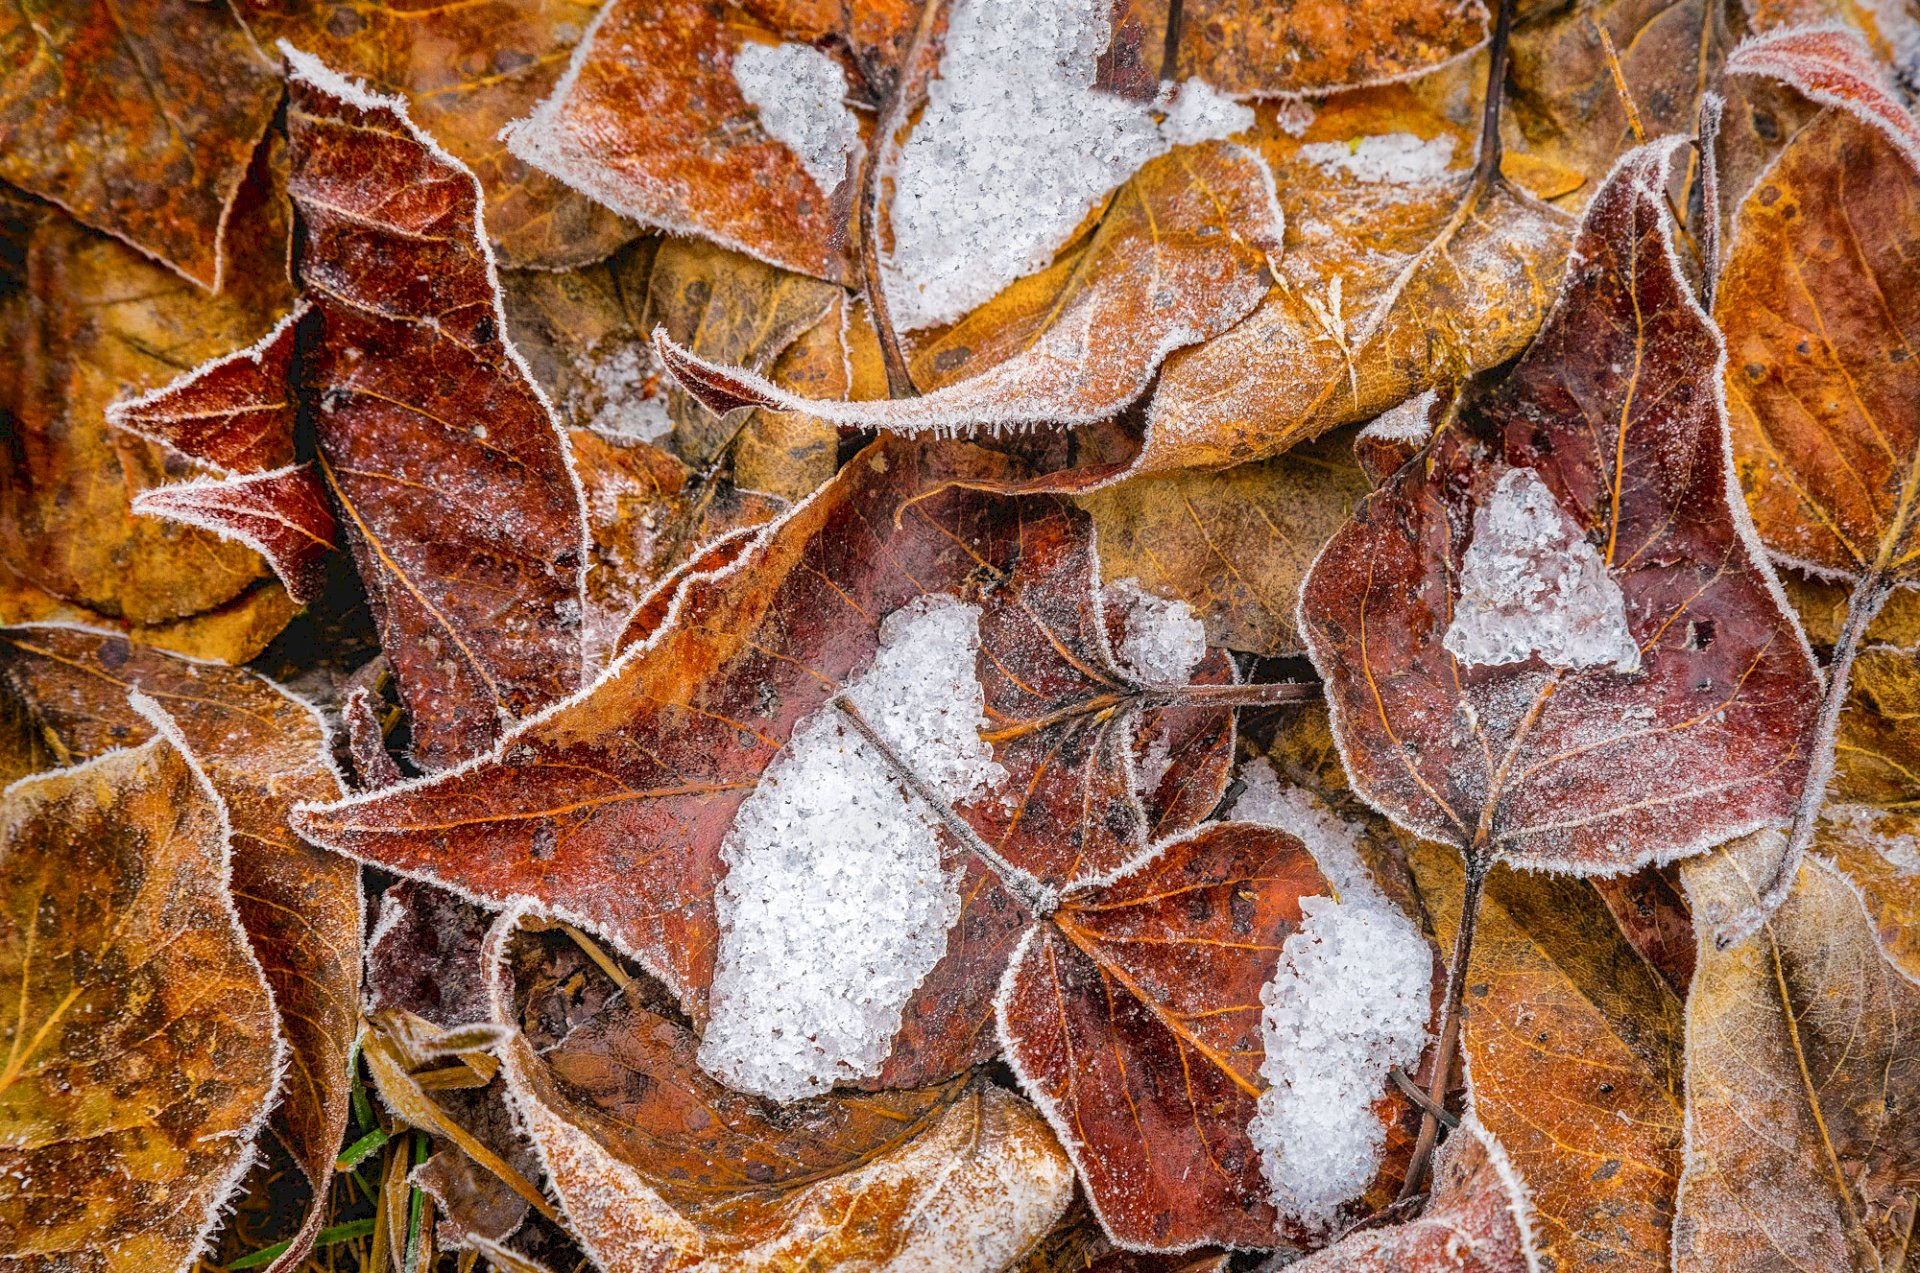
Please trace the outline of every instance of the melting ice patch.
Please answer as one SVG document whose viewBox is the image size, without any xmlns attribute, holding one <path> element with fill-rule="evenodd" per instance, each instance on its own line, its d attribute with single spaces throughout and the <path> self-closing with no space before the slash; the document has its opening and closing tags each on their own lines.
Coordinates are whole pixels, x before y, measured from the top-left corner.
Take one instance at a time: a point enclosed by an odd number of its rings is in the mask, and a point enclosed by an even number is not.
<svg viewBox="0 0 1920 1273">
<path fill-rule="evenodd" d="M 896 321 L 909 330 L 953 319 L 977 307 L 1019 277 L 1043 268 L 1099 198 L 1172 146 L 1228 136 L 1252 125 L 1252 111 L 1190 81 L 1167 106 L 1166 124 L 1158 124 L 1150 107 L 1094 88 L 1097 59 L 1111 38 L 1108 0 L 955 0 L 937 78 L 930 83 L 925 111 L 898 156 L 890 217 L 894 245 L 884 264 L 889 302 Z"/>
<path fill-rule="evenodd" d="M 704 1068 L 733 1087 L 780 1100 L 796 1100 L 880 1071 L 911 995 L 945 950 L 947 930 L 960 914 L 958 879 L 942 867 L 936 817 L 898 784 L 884 761 L 830 705 L 801 723 L 740 808 L 721 851 L 728 870 L 716 900 L 723 932 L 708 1025 L 697 1057 Z M 983 693 L 975 675 L 980 609 L 945 596 L 918 600 L 886 619 L 873 666 L 846 689 L 880 735 L 951 803 L 981 795 L 1006 777 L 977 731 L 985 725 Z"/>
<path fill-rule="evenodd" d="M 1455 614 L 1442 640 L 1446 649 L 1467 664 L 1496 666 L 1522 662 L 1534 653 L 1554 667 L 1573 670 L 1606 665 L 1627 674 L 1641 666 L 1640 651 L 1627 624 L 1622 591 L 1591 544 L 1532 468 L 1515 468 L 1502 475 L 1489 500 L 1475 511 L 1472 540 L 1465 554 Z"/>
<path fill-rule="evenodd" d="M 860 144 L 858 120 L 844 102 L 847 88 L 843 70 L 829 55 L 809 45 L 794 43 L 771 45 L 748 40 L 733 57 L 732 71 L 744 99 L 757 109 L 763 131 L 794 153 L 824 195 L 833 191 L 851 171 L 849 160 Z"/>
<path fill-rule="evenodd" d="M 1331 1227 L 1341 1206 L 1364 1192 L 1379 1168 L 1386 1130 L 1372 1107 L 1384 1093 L 1391 1067 L 1414 1068 L 1427 1043 L 1432 957 L 1426 942 L 1403 915 L 1383 901 L 1356 897 L 1344 902 L 1312 896 L 1301 900 L 1303 924 L 1285 943 L 1275 979 L 1263 989 L 1264 1078 L 1271 1086 L 1260 1098 L 1248 1135 L 1262 1154 L 1262 1167 L 1277 1209 L 1317 1230 Z"/>
</svg>

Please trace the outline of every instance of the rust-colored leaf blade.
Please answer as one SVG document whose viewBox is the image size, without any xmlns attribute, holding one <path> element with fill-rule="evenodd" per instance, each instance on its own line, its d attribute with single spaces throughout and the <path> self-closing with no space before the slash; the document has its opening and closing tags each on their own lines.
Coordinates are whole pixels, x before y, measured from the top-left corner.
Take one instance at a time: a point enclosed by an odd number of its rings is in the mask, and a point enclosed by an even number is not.
<svg viewBox="0 0 1920 1273">
<path fill-rule="evenodd" d="M 290 383 L 299 321 L 306 310 L 299 306 L 254 345 L 216 359 L 140 397 L 110 404 L 105 414 L 109 424 L 159 443 L 183 456 L 230 473 L 255 473 L 287 467 L 295 461 L 294 434 L 297 407 Z"/>
<path fill-rule="evenodd" d="M 1180 74 L 1198 76 L 1218 89 L 1237 96 L 1316 95 L 1339 89 L 1408 79 L 1463 56 L 1482 45 L 1488 37 L 1489 9 L 1478 0 L 1390 0 L 1386 3 L 1355 5 L 1339 0 L 1190 0 L 1181 7 Z"/>
<path fill-rule="evenodd" d="M 314 414 L 321 470 L 336 499 L 412 724 L 416 755 L 431 769 L 483 752 L 507 726 L 575 690 L 581 679 L 586 530 L 579 488 L 552 410 L 508 340 L 474 177 L 412 125 L 400 99 L 373 96 L 290 50 L 291 193 L 305 225 L 300 275 L 320 327 L 304 372 L 320 407 Z"/>
<path fill-rule="evenodd" d="M 252 1144 L 276 1093 L 284 1048 L 274 1021 L 273 1000 L 228 894 L 227 821 L 219 798 L 173 741 L 157 739 L 72 768 L 21 780 L 1 803 L 0 1012 L 11 1025 L 0 1077 L 0 1218 L 11 1257 L 33 1267 L 92 1267 L 124 1273 L 190 1264 L 253 1155 Z"/>
<path fill-rule="evenodd" d="M 325 588 L 327 555 L 337 547 L 338 529 L 326 492 L 309 464 L 231 478 L 196 481 L 142 491 L 130 506 L 137 515 L 158 516 L 203 529 L 253 549 L 269 564 L 293 601 L 306 605 L 319 599 Z"/>
<path fill-rule="evenodd" d="M 1304 586 L 1302 616 L 1356 790 L 1401 825 L 1478 857 L 1582 874 L 1613 873 L 1695 852 L 1788 815 L 1807 771 L 1819 686 L 1810 655 L 1746 520 L 1730 502 L 1725 414 L 1710 385 L 1722 354 L 1717 335 L 1678 269 L 1663 192 L 1677 144 L 1669 140 L 1630 155 L 1589 205 L 1561 299 L 1533 346 L 1500 385 L 1475 394 L 1420 458 L 1367 498 L 1319 557 Z M 1537 654 L 1494 665 L 1471 664 L 1448 649 L 1468 541 L 1498 482 L 1530 472 L 1619 591 L 1619 619 L 1637 651 L 1631 672 L 1618 661 L 1556 667 Z"/>
</svg>

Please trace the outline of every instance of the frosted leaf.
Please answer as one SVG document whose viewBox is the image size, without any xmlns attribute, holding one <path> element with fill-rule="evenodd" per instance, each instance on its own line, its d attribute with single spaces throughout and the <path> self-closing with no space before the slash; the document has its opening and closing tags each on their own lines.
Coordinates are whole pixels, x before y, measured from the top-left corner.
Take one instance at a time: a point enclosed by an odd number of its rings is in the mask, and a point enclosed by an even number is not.
<svg viewBox="0 0 1920 1273">
<path fill-rule="evenodd" d="M 1103 0 L 955 0 L 937 78 L 930 83 L 925 111 L 897 158 L 890 216 L 894 247 L 883 265 L 893 317 L 906 331 L 952 320 L 984 303 L 1012 281 L 1044 267 L 1100 198 L 1170 146 L 1226 137 L 1250 124 L 1250 111 L 1223 101 L 1202 84 L 1183 87 L 1164 130 L 1148 106 L 1094 88 L 1097 60 L 1111 38 L 1110 5 Z"/>
<path fill-rule="evenodd" d="M 729 871 L 716 898 L 722 934 L 708 1027 L 697 1056 L 703 1068 L 736 1088 L 784 1101 L 815 1095 L 839 1082 L 876 1074 L 887 1058 L 909 997 L 945 951 L 947 930 L 960 914 L 958 879 L 943 865 L 936 816 L 899 786 L 885 762 L 830 705 L 801 723 L 740 808 L 721 851 Z M 975 675 L 980 608 L 946 597 L 926 597 L 902 609 L 884 623 L 873 667 L 850 683 L 846 691 L 881 735 L 946 799 L 956 804 L 983 794 L 1006 777 L 977 731 L 985 725 L 983 692 Z"/>
<path fill-rule="evenodd" d="M 1341 1206 L 1364 1191 L 1379 1168 L 1386 1129 L 1373 1110 L 1393 1066 L 1414 1067 L 1427 1043 L 1432 957 L 1426 942 L 1404 915 L 1379 901 L 1309 897 L 1301 900 L 1303 924 L 1285 943 L 1275 979 L 1263 989 L 1264 1078 L 1271 1086 L 1260 1098 L 1248 1135 L 1262 1154 L 1262 1166 L 1277 1209 L 1318 1230 L 1331 1227 Z"/>
<path fill-rule="evenodd" d="M 1311 791 L 1283 783 L 1269 759 L 1257 757 L 1240 767 L 1237 774 L 1244 786 L 1229 814 L 1234 820 L 1259 823 L 1288 832 L 1303 843 L 1328 881 L 1338 890 L 1343 901 L 1367 899 L 1385 904 L 1385 898 L 1374 882 L 1358 849 L 1361 828 L 1338 815 Z"/>
<path fill-rule="evenodd" d="M 1136 579 L 1127 578 L 1106 586 L 1103 604 L 1122 615 L 1123 637 L 1114 653 L 1122 669 L 1147 685 L 1186 685 L 1207 651 L 1205 627 L 1182 600 L 1162 598 L 1144 590 Z"/>
<path fill-rule="evenodd" d="M 1361 431 L 1361 437 L 1388 442 L 1410 443 L 1415 446 L 1423 445 L 1432 435 L 1433 429 L 1430 413 L 1438 395 L 1435 390 L 1427 389 L 1379 415 Z"/>
<path fill-rule="evenodd" d="M 1855 804 L 1830 804 L 1821 812 L 1822 819 L 1833 824 L 1844 825 L 1853 841 L 1874 851 L 1902 878 L 1920 874 L 1920 840 L 1910 831 L 1890 832 L 1880 829 L 1882 821 L 1894 821 L 1896 825 L 1913 825 L 1907 821 L 1894 819 L 1888 810 Z"/>
<path fill-rule="evenodd" d="M 793 152 L 823 194 L 830 194 L 851 172 L 850 159 L 860 144 L 858 120 L 844 103 L 847 87 L 843 69 L 829 55 L 807 44 L 789 43 L 770 45 L 749 41 L 742 44 L 732 61 L 732 72 L 744 99 L 757 109 L 763 131 Z"/>
<path fill-rule="evenodd" d="M 1518 663 L 1535 653 L 1551 666 L 1571 670 L 1610 665 L 1623 674 L 1640 670 L 1640 651 L 1628 627 L 1621 590 L 1592 546 L 1532 468 L 1515 468 L 1503 475 L 1489 500 L 1474 512 L 1473 538 L 1464 557 L 1458 602 L 1442 643 L 1446 649 L 1465 663 L 1494 666 Z"/>
<path fill-rule="evenodd" d="M 1408 132 L 1361 137 L 1349 142 L 1313 143 L 1300 147 L 1299 156 L 1329 175 L 1344 175 L 1366 184 L 1404 184 L 1434 180 L 1447 173 L 1457 139 L 1444 134 L 1426 141 Z"/>
</svg>

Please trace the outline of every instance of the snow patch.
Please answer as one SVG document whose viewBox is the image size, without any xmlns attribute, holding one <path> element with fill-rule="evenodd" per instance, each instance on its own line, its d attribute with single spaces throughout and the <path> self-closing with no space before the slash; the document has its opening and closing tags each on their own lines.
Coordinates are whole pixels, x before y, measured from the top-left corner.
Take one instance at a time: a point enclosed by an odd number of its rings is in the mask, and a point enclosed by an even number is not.
<svg viewBox="0 0 1920 1273">
<path fill-rule="evenodd" d="M 1245 786 L 1230 812 L 1233 819 L 1275 827 L 1296 837 L 1305 845 L 1321 871 L 1345 901 L 1364 899 L 1387 904 L 1358 850 L 1362 828 L 1338 815 L 1318 796 L 1307 789 L 1284 784 L 1270 760 L 1258 756 L 1240 767 L 1237 775 Z"/>
<path fill-rule="evenodd" d="M 829 194 L 848 177 L 851 158 L 860 144 L 858 120 L 844 103 L 847 87 L 843 69 L 829 55 L 807 44 L 791 43 L 771 45 L 750 41 L 743 44 L 732 60 L 732 73 L 744 99 L 757 109 L 763 130 L 795 155 L 823 194 Z"/>
<path fill-rule="evenodd" d="M 1552 666 L 1572 670 L 1609 665 L 1622 674 L 1639 671 L 1641 654 L 1627 623 L 1622 592 L 1592 545 L 1532 468 L 1514 468 L 1502 476 L 1490 499 L 1475 512 L 1472 541 L 1464 557 L 1458 602 L 1442 644 L 1466 664 L 1493 666 L 1520 663 L 1535 653 Z"/>
<path fill-rule="evenodd" d="M 598 402 L 586 424 L 590 430 L 612 439 L 656 442 L 670 434 L 675 424 L 669 412 L 666 372 L 652 341 L 624 343 L 607 355 L 579 359 L 578 369 L 596 392 Z"/>
<path fill-rule="evenodd" d="M 1262 1154 L 1262 1166 L 1277 1209 L 1319 1231 L 1331 1228 L 1342 1205 L 1364 1192 L 1379 1168 L 1386 1130 L 1373 1111 L 1393 1066 L 1415 1067 L 1428 1041 L 1432 956 L 1426 942 L 1405 916 L 1380 901 L 1302 898 L 1302 928 L 1286 941 L 1275 979 L 1263 989 L 1264 1079 L 1272 1086 L 1261 1096 L 1248 1135 Z"/>
<path fill-rule="evenodd" d="M 883 758 L 855 733 L 842 713 L 828 705 L 801 724 L 740 809 L 721 851 L 729 870 L 716 899 L 723 931 L 709 1023 L 697 1057 L 706 1070 L 738 1089 L 785 1101 L 815 1095 L 840 1082 L 876 1074 L 888 1056 L 907 1001 L 946 949 L 946 933 L 960 912 L 959 879 L 943 865 L 937 816 L 898 784 Z M 847 693 L 876 729 L 947 800 L 958 803 L 984 793 L 1007 777 L 977 733 L 987 722 L 977 676 L 979 608 L 948 597 L 927 597 L 887 618 L 872 668 L 848 684 Z"/>
<path fill-rule="evenodd" d="M 1920 838 L 1910 831 L 1891 833 L 1881 830 L 1881 823 L 1893 817 L 1888 811 L 1870 806 L 1851 804 L 1831 804 L 1822 811 L 1823 820 L 1845 828 L 1846 835 L 1856 843 L 1872 849 L 1902 878 L 1920 874 Z M 1903 820 L 1900 825 L 1913 825 Z"/>
<path fill-rule="evenodd" d="M 1187 684 L 1207 651 L 1205 627 L 1183 601 L 1163 598 L 1144 590 L 1134 577 L 1113 582 L 1103 590 L 1103 603 L 1122 614 L 1123 637 L 1114 653 L 1121 669 L 1145 684 L 1162 686 Z"/>
<path fill-rule="evenodd" d="M 1300 147 L 1299 157 L 1329 175 L 1343 175 L 1366 184 L 1406 184 L 1430 181 L 1444 175 L 1450 166 L 1457 139 L 1448 134 L 1425 140 L 1405 132 L 1360 137 L 1348 142 L 1311 143 Z"/>
<path fill-rule="evenodd" d="M 884 263 L 890 307 L 903 329 L 912 330 L 955 319 L 980 305 L 1016 279 L 1043 268 L 1101 197 L 1172 146 L 1227 137 L 1251 124 L 1251 112 L 1190 81 L 1171 102 L 1166 125 L 1157 124 L 1151 107 L 1094 88 L 1096 61 L 1111 39 L 1110 6 L 1105 0 L 955 0 L 937 78 L 930 83 L 925 111 L 897 158 L 890 216 L 894 247 Z"/>
</svg>

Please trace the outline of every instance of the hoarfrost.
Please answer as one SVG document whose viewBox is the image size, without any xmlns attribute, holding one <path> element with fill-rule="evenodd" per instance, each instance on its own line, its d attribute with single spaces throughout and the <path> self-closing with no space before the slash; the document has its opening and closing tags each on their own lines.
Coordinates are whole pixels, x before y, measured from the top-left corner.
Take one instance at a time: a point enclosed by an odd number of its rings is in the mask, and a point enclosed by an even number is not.
<svg viewBox="0 0 1920 1273">
<path fill-rule="evenodd" d="M 1442 135 L 1426 141 L 1409 132 L 1360 137 L 1350 142 L 1313 143 L 1300 147 L 1300 157 L 1330 175 L 1344 174 L 1357 181 L 1370 184 L 1404 184 L 1429 181 L 1444 175 L 1451 163 L 1456 140 L 1452 135 Z"/>
<path fill-rule="evenodd" d="M 943 868 L 936 816 L 899 786 L 885 762 L 830 705 L 800 724 L 739 810 L 721 851 L 728 871 L 716 900 L 723 930 L 709 1024 L 698 1054 L 701 1066 L 735 1088 L 785 1101 L 815 1095 L 839 1082 L 876 1074 L 887 1057 L 908 999 L 945 950 L 947 930 L 959 915 L 958 879 Z M 945 798 L 956 803 L 979 795 L 1006 778 L 977 732 L 985 723 L 983 694 L 975 673 L 980 609 L 947 597 L 922 598 L 888 618 L 873 666 L 846 689 L 879 733 Z"/>
<path fill-rule="evenodd" d="M 1282 783 L 1270 759 L 1257 757 L 1240 767 L 1237 775 L 1245 785 L 1230 813 L 1235 820 L 1259 823 L 1281 829 L 1301 840 L 1343 901 L 1366 899 L 1387 904 L 1359 853 L 1360 827 L 1339 816 L 1311 791 Z"/>
<path fill-rule="evenodd" d="M 1136 578 L 1127 578 L 1108 585 L 1104 591 L 1104 604 L 1121 612 L 1123 636 L 1115 654 L 1121 668 L 1146 685 L 1186 685 L 1207 651 L 1205 627 L 1182 600 L 1162 598 L 1143 589 Z"/>
<path fill-rule="evenodd" d="M 938 77 L 929 86 L 926 110 L 899 154 L 890 217 L 894 245 L 883 267 L 893 316 L 907 331 L 954 319 L 980 305 L 1016 279 L 1043 268 L 1100 197 L 1172 146 L 1225 137 L 1250 125 L 1251 114 L 1199 84 L 1187 83 L 1172 102 L 1166 125 L 1157 125 L 1150 107 L 1094 88 L 1096 61 L 1110 39 L 1110 6 L 1103 0 L 955 0 Z"/>
<path fill-rule="evenodd" d="M 1320 896 L 1302 899 L 1303 926 L 1285 942 L 1276 978 L 1263 989 L 1265 1057 L 1261 1075 L 1270 1084 L 1248 1129 L 1278 1210 L 1313 1228 L 1330 1228 L 1341 1206 L 1364 1191 L 1379 1168 L 1386 1128 L 1372 1111 L 1393 1066 L 1414 1067 L 1427 1043 L 1432 958 L 1427 944 L 1404 916 L 1383 902 L 1357 899 L 1341 903 Z"/>
<path fill-rule="evenodd" d="M 829 55 L 809 45 L 794 43 L 771 45 L 752 41 L 744 42 L 732 61 L 732 73 L 746 101 L 757 109 L 763 131 L 793 152 L 823 194 L 830 194 L 851 172 L 849 161 L 860 143 L 858 120 L 844 103 L 847 87 L 843 69 Z"/>
<path fill-rule="evenodd" d="M 1409 398 L 1379 415 L 1362 430 L 1360 436 L 1388 442 L 1400 442 L 1421 446 L 1432 436 L 1433 426 L 1430 416 L 1432 408 L 1437 399 L 1437 392 L 1431 388 Z"/>
<path fill-rule="evenodd" d="M 1519 663 L 1535 653 L 1552 666 L 1570 670 L 1609 665 L 1623 674 L 1640 670 L 1640 651 L 1627 625 L 1622 592 L 1598 554 L 1532 468 L 1514 468 L 1502 476 L 1490 499 L 1475 512 L 1472 542 L 1464 557 L 1458 603 L 1442 644 L 1465 663 L 1492 666 Z"/>
<path fill-rule="evenodd" d="M 666 375 L 652 342 L 627 342 L 603 357 L 597 353 L 580 361 L 579 369 L 594 391 L 581 397 L 598 400 L 586 424 L 592 431 L 613 439 L 655 442 L 671 433 L 674 423 L 669 411 Z"/>
</svg>

